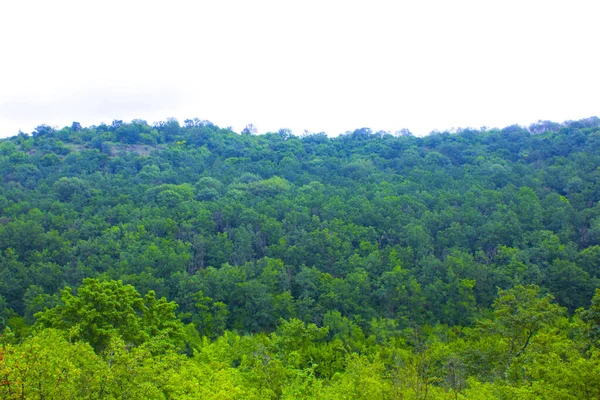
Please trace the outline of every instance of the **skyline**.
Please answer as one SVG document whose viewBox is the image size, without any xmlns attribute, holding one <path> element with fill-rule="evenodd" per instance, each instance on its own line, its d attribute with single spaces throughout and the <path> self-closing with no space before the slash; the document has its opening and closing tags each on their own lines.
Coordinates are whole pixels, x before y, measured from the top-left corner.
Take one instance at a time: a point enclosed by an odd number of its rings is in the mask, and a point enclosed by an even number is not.
<svg viewBox="0 0 600 400">
<path fill-rule="evenodd" d="M 357 2 L 304 2 L 298 5 L 272 1 L 211 3 L 176 1 L 165 7 L 156 2 L 116 1 L 85 3 L 61 0 L 50 4 L 40 1 L 16 2 L 0 5 L 0 36 L 4 38 L 4 62 L 0 67 L 0 138 L 31 131 L 40 124 L 62 127 L 76 121 L 86 126 L 120 120 L 144 119 L 150 123 L 172 117 L 205 119 L 238 132 L 251 123 L 262 133 L 289 127 L 296 135 L 305 132 L 325 132 L 331 136 L 364 127 L 392 132 L 405 128 L 418 135 L 458 128 L 503 127 L 515 124 L 527 126 L 540 120 L 560 122 L 600 115 L 600 80 L 596 77 L 600 62 L 594 50 L 596 4 L 591 0 L 569 3 L 532 1 L 491 4 L 473 1 L 429 1 L 412 4 L 408 2 L 374 1 L 367 6 Z"/>
</svg>

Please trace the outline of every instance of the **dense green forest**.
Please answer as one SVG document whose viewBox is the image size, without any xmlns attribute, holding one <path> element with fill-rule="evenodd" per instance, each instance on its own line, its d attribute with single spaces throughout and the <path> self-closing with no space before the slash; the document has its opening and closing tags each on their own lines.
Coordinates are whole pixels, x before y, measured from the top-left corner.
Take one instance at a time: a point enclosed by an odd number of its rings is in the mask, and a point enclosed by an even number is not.
<svg viewBox="0 0 600 400">
<path fill-rule="evenodd" d="M 59 130 L 45 125 L 0 142 L 0 392 L 2 399 L 186 399 L 600 399 L 600 174 L 600 118 L 591 118 L 561 123 L 542 121 L 529 127 L 435 132 L 423 137 L 359 129 L 331 139 L 323 133 L 296 136 L 287 130 L 256 136 L 250 127 L 239 134 L 202 120 L 169 120 L 151 125 L 141 120 L 84 127 L 77 123 Z"/>
</svg>

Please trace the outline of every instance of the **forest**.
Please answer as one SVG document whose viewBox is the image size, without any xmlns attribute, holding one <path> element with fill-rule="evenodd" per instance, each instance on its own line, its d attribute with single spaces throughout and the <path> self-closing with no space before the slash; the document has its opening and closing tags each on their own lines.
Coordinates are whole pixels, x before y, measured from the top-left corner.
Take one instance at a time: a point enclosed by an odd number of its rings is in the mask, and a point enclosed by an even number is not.
<svg viewBox="0 0 600 400">
<path fill-rule="evenodd" d="M 515 125 L 499 129 L 461 129 L 418 137 L 405 130 L 394 134 L 362 128 L 336 137 L 307 132 L 299 137 L 287 129 L 257 136 L 250 125 L 239 134 L 201 119 L 178 121 L 172 118 L 153 124 L 138 120 L 85 127 L 76 122 L 61 129 L 44 125 L 0 142 L 0 399 L 599 399 L 600 391 L 600 118 L 561 122 L 540 121 L 527 127 Z"/>
</svg>

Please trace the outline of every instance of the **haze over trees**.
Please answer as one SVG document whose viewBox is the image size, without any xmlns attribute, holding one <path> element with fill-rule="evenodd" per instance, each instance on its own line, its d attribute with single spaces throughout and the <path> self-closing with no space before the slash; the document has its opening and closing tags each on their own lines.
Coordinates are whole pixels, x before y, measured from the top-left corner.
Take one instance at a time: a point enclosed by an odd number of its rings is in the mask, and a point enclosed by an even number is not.
<svg viewBox="0 0 600 400">
<path fill-rule="evenodd" d="M 250 124 L 241 135 L 199 119 L 180 122 L 173 119 L 151 125 L 141 120 L 88 127 L 76 123 L 61 129 L 45 126 L 0 142 L 0 394 L 1 398 L 95 398 L 334 399 L 338 398 L 425 399 L 597 399 L 600 392 L 600 119 L 560 122 L 541 121 L 526 128 L 514 125 L 501 129 L 436 132 L 424 137 L 359 129 L 331 139 L 323 133 L 295 136 L 287 129 L 258 136 Z"/>
</svg>

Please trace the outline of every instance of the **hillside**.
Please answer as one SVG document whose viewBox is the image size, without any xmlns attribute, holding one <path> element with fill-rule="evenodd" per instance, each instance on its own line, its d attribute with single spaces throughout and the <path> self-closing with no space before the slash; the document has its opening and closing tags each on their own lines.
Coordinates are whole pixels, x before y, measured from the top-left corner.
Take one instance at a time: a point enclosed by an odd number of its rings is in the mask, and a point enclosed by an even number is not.
<svg viewBox="0 0 600 400">
<path fill-rule="evenodd" d="M 43 383 L 46 396 L 84 398 L 160 398 L 377 398 L 598 398 L 600 385 L 600 205 L 600 118 L 499 129 L 433 133 L 424 137 L 374 132 L 364 128 L 331 139 L 323 133 L 296 137 L 286 130 L 262 135 L 238 134 L 197 119 L 180 123 L 172 119 L 153 125 L 137 120 L 83 128 L 77 123 L 59 130 L 45 126 L 0 142 L 0 310 L 4 331 L 0 373 L 0 398 L 35 397 Z M 65 376 L 24 373 L 45 363 Z M 21 354 L 35 361 L 30 368 L 16 361 Z M 16 380 L 32 385 L 18 389 Z"/>
</svg>

